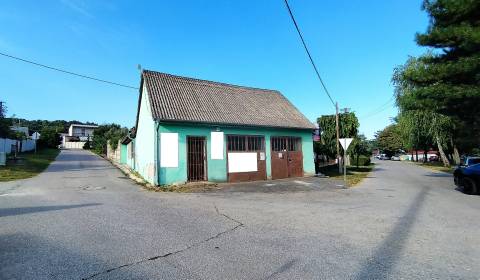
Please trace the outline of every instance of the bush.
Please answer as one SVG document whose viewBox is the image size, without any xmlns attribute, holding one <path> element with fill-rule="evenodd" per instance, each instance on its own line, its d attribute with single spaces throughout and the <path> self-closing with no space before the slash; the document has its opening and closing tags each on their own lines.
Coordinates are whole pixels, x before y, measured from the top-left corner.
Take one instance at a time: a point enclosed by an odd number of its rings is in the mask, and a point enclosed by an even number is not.
<svg viewBox="0 0 480 280">
<path fill-rule="evenodd" d="M 358 161 L 358 166 L 366 166 L 370 165 L 371 161 L 370 157 L 366 156 L 359 156 Z M 351 165 L 353 165 L 357 166 L 357 158 L 355 157 L 351 163 Z"/>
<path fill-rule="evenodd" d="M 83 150 L 84 149 L 88 150 L 91 149 L 90 141 L 88 139 L 83 146 Z"/>
<path fill-rule="evenodd" d="M 40 148 L 58 148 L 58 145 L 62 144 L 61 143 L 61 138 L 54 128 L 44 127 L 40 132 L 40 138 L 37 143 L 37 147 Z"/>
</svg>

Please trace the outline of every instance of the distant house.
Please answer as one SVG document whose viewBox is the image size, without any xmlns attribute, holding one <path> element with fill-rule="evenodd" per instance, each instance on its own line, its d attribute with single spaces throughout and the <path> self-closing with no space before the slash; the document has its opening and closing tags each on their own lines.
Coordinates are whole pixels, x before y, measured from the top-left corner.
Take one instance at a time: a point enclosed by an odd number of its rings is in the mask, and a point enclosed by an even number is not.
<svg viewBox="0 0 480 280">
<path fill-rule="evenodd" d="M 15 131 L 13 132 L 21 133 L 25 135 L 25 138 L 28 138 L 29 136 L 29 129 L 28 127 L 20 126 L 10 126 L 10 130 Z"/>
<path fill-rule="evenodd" d="M 6 154 L 30 151 L 34 149 L 34 141 L 30 137 L 30 132 L 28 127 L 22 126 L 18 126 L 10 126 L 10 130 L 11 130 L 18 134 L 18 136 L 22 136 L 21 138 L 17 138 L 11 139 L 0 138 L 0 153 L 6 152 Z"/>
<path fill-rule="evenodd" d="M 409 150 L 411 151 L 407 151 L 403 158 L 404 160 L 415 161 L 422 161 L 424 160 L 425 152 L 424 150 Z M 426 157 L 427 161 L 434 161 L 438 160 L 439 156 L 439 152 L 435 150 L 430 150 L 426 152 Z"/>
<path fill-rule="evenodd" d="M 71 124 L 68 130 L 68 134 L 61 134 L 62 140 L 62 148 L 73 149 L 79 149 L 83 148 L 83 146 L 87 141 L 92 139 L 95 128 L 99 127 L 96 125 L 72 124 Z"/>
<path fill-rule="evenodd" d="M 316 128 L 299 110 L 278 91 L 240 86 L 177 76 L 151 71 L 143 70 L 141 78 L 135 133 L 128 138 L 122 140 L 122 149 L 127 151 L 127 156 L 121 156 L 121 161 L 126 162 L 149 182 L 156 185 L 182 183 L 193 181 L 231 182 L 272 179 L 302 176 L 315 173 L 313 152 L 312 131 Z"/>
</svg>

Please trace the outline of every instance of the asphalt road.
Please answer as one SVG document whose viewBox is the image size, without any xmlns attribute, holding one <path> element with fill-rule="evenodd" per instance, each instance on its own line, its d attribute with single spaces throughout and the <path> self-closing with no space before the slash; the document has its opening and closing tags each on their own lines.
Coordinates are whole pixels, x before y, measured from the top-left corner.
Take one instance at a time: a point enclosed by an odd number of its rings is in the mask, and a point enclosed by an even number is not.
<svg viewBox="0 0 480 280">
<path fill-rule="evenodd" d="M 15 182 L 0 183 L 0 279 L 386 279 L 480 279 L 480 196 L 468 196 L 454 189 L 450 175 L 431 171 L 403 162 L 379 162 L 374 172 L 359 186 L 348 190 L 337 188 L 329 179 L 309 178 L 286 181 L 268 181 L 256 183 L 258 188 L 244 188 L 240 191 L 225 190 L 213 193 L 189 194 L 147 192 L 133 183 L 103 159 L 83 151 L 62 151 L 58 158 L 45 172 L 34 178 Z"/>
</svg>

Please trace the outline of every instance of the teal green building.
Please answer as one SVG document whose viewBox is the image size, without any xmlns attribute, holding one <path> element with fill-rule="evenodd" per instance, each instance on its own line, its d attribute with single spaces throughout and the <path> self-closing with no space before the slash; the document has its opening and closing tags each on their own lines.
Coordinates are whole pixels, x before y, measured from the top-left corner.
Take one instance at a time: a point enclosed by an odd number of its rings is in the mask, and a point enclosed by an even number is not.
<svg viewBox="0 0 480 280">
<path fill-rule="evenodd" d="M 297 108 L 278 91 L 246 87 L 184 77 L 146 70 L 142 73 L 135 131 L 121 142 L 121 162 L 129 166 L 136 171 L 148 182 L 155 185 L 178 184 L 195 181 L 230 182 L 276 179 L 313 175 L 315 171 L 313 150 L 312 133 L 315 127 Z"/>
</svg>

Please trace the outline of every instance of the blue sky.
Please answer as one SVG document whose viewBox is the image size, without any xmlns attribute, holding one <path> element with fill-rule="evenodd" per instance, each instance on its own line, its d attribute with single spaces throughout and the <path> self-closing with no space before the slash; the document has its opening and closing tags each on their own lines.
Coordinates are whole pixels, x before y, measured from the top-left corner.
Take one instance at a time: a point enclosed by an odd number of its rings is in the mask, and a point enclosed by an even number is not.
<svg viewBox="0 0 480 280">
<path fill-rule="evenodd" d="M 334 113 L 334 108 L 322 90 L 300 42 L 282 0 L 248 1 L 114 1 L 46 0 L 40 5 L 38 1 L 1 1 L 0 6 L 0 51 L 53 66 L 134 86 L 139 84 L 138 63 L 144 68 L 179 75 L 242 85 L 279 90 L 288 98 L 313 122 L 321 115 Z M 348 107 L 355 111 L 360 120 L 360 131 L 371 139 L 376 131 L 385 127 L 396 114 L 392 98 L 391 77 L 394 67 L 405 62 L 409 55 L 417 55 L 425 51 L 414 44 L 414 33 L 426 31 L 428 17 L 421 9 L 421 0 L 374 0 L 370 1 L 350 0 L 309 1 L 289 0 L 292 9 L 322 76 L 332 96 L 343 107 Z M 25 119 L 58 119 L 88 121 L 103 123 L 115 122 L 130 127 L 134 125 L 138 92 L 59 73 L 16 61 L 0 56 L 0 100 L 7 102 L 9 113 Z"/>
</svg>

